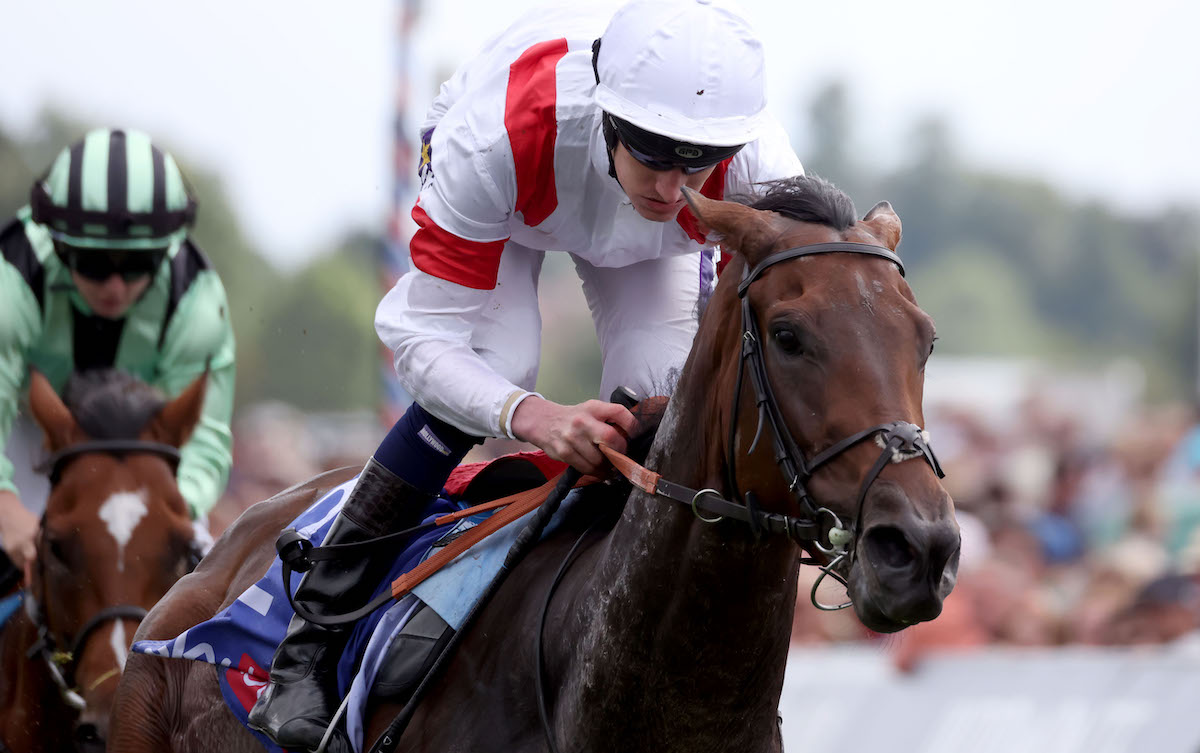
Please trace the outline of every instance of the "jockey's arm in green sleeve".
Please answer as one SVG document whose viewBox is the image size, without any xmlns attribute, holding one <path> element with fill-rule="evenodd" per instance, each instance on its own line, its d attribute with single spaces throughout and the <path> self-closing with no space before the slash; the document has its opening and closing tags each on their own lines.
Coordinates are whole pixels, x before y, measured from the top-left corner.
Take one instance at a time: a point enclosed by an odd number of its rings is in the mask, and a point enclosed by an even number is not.
<svg viewBox="0 0 1200 753">
<path fill-rule="evenodd" d="M 230 425 L 232 415 L 235 373 L 235 345 L 224 288 L 214 270 L 206 269 L 200 273 L 180 302 L 168 328 L 162 349 L 157 386 L 172 398 L 179 394 L 208 368 L 208 380 L 202 416 L 184 447 L 177 475 L 180 490 L 195 519 L 207 515 L 222 493 L 228 480 L 231 463 L 232 437 Z"/>
<path fill-rule="evenodd" d="M 20 272 L 0 255 L 0 491 L 17 492 L 13 479 L 13 466 L 4 453 L 18 410 L 21 391 L 27 379 L 27 353 L 30 346 L 39 336 L 42 325 L 37 301 Z"/>
</svg>

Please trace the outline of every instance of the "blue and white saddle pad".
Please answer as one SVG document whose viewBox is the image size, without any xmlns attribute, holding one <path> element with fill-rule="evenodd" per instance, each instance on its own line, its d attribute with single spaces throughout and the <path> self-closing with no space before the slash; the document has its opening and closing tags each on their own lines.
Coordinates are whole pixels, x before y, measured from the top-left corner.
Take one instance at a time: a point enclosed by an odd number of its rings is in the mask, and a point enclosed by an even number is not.
<svg viewBox="0 0 1200 753">
<path fill-rule="evenodd" d="M 355 625 L 337 671 L 338 693 L 346 702 L 346 731 L 357 752 L 363 749 L 364 713 L 370 689 L 389 644 L 415 610 L 420 598 L 456 630 L 499 570 L 513 542 L 528 521 L 531 512 L 475 545 L 398 601 L 385 604 Z M 173 639 L 137 641 L 131 650 L 144 654 L 201 661 L 217 665 L 220 689 L 228 706 L 243 725 L 259 694 L 266 688 L 271 660 L 294 612 L 284 593 L 280 560 L 276 556 L 264 577 L 245 590 L 231 605 Z M 375 593 L 390 587 L 392 581 L 421 562 L 448 540 L 492 515 L 489 510 L 445 527 L 423 533 L 405 547 Z M 291 525 L 320 547 L 356 478 L 331 490 L 304 512 Z M 430 504 L 425 521 L 465 508 L 466 504 L 442 497 Z M 260 733 L 253 733 L 269 751 L 277 752 L 281 749 Z M 301 578 L 296 573 L 290 581 L 294 592 Z M 562 518 L 566 504 L 555 519 Z M 351 675 L 358 664 L 358 675 Z"/>
</svg>

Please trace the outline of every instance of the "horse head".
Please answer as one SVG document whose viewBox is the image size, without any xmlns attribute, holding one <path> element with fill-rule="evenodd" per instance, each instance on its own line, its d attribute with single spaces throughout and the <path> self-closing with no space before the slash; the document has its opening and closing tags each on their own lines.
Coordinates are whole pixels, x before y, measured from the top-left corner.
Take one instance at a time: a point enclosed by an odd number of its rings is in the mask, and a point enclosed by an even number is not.
<svg viewBox="0 0 1200 753">
<path fill-rule="evenodd" d="M 714 384 L 732 386 L 733 404 L 715 395 L 708 424 L 719 434 L 708 442 L 707 468 L 721 468 L 726 492 L 808 524 L 802 545 L 837 578 L 845 582 L 858 618 L 870 629 L 887 633 L 937 616 L 955 581 L 960 542 L 951 499 L 939 481 L 940 471 L 923 431 L 922 395 L 925 366 L 935 339 L 934 321 L 918 306 L 895 252 L 901 237 L 901 220 L 886 201 L 879 204 L 858 221 L 849 198 L 822 180 L 802 176 L 770 184 L 765 196 L 750 206 L 687 194 L 693 211 L 700 221 L 723 236 L 723 247 L 737 250 L 705 316 L 743 317 L 743 327 L 701 327 L 709 343 L 698 342 L 692 352 L 716 354 Z"/>
<path fill-rule="evenodd" d="M 108 370 L 75 375 L 67 387 L 63 403 L 43 375 L 33 372 L 30 391 L 31 410 L 53 455 L 48 464 L 52 484 L 39 541 L 31 593 L 39 624 L 42 656 L 65 702 L 79 711 L 74 736 L 81 750 L 103 750 L 113 698 L 136 626 L 143 616 L 194 563 L 194 532 L 188 508 L 175 481 L 177 454 L 201 416 L 207 375 L 202 376 L 173 400 L 165 402 L 155 390 L 123 372 Z"/>
</svg>

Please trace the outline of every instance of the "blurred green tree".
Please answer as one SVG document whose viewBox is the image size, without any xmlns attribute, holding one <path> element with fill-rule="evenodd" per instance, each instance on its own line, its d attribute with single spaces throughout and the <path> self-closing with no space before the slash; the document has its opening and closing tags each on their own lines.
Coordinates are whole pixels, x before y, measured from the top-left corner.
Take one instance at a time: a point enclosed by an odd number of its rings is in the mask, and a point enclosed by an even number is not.
<svg viewBox="0 0 1200 753">
<path fill-rule="evenodd" d="M 805 164 L 845 187 L 863 211 L 881 198 L 889 200 L 903 219 L 904 237 L 900 251 L 908 263 L 914 287 L 923 306 L 942 323 L 940 352 L 967 354 L 995 353 L 1043 358 L 1067 366 L 1087 366 L 1121 357 L 1135 358 L 1146 371 L 1151 397 L 1190 397 L 1196 383 L 1198 256 L 1200 252 L 1200 210 L 1174 207 L 1140 216 L 1099 203 L 1074 201 L 1043 182 L 1029 178 L 989 172 L 970 167 L 959 158 L 950 129 L 943 119 L 931 116 L 920 119 L 910 130 L 907 158 L 889 173 L 863 171 L 846 146 L 854 143 L 854 116 L 846 88 L 835 83 L 821 89 L 808 111 L 814 154 L 804 156 Z"/>
</svg>

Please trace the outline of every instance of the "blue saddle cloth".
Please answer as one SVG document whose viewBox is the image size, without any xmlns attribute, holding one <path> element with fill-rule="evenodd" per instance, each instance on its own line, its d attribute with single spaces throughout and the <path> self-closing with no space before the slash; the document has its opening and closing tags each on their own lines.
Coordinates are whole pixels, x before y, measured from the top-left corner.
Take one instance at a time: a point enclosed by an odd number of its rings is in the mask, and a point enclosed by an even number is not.
<svg viewBox="0 0 1200 753">
<path fill-rule="evenodd" d="M 418 605 L 418 599 L 425 602 L 456 630 L 498 571 L 516 536 L 524 527 L 531 513 L 503 528 L 455 559 L 400 600 L 387 603 L 355 625 L 337 670 L 338 694 L 346 699 L 346 730 L 357 752 L 363 749 L 363 714 L 371 686 L 390 642 Z M 284 593 L 280 560 L 276 556 L 264 577 L 248 588 L 230 606 L 171 640 L 139 640 L 131 649 L 143 654 L 203 661 L 220 667 L 218 674 L 222 695 L 235 716 L 245 725 L 250 709 L 267 683 L 271 660 L 294 612 Z M 381 593 L 393 580 L 417 565 L 443 544 L 493 514 L 487 511 L 420 535 L 404 547 L 376 593 Z M 356 479 L 351 479 L 325 494 L 291 524 L 319 547 Z M 466 508 L 468 504 L 442 496 L 427 508 L 425 520 Z M 253 732 L 269 751 L 281 751 L 266 736 Z M 574 495 L 569 495 L 554 521 L 561 520 Z M 301 578 L 292 577 L 293 594 Z"/>
</svg>

